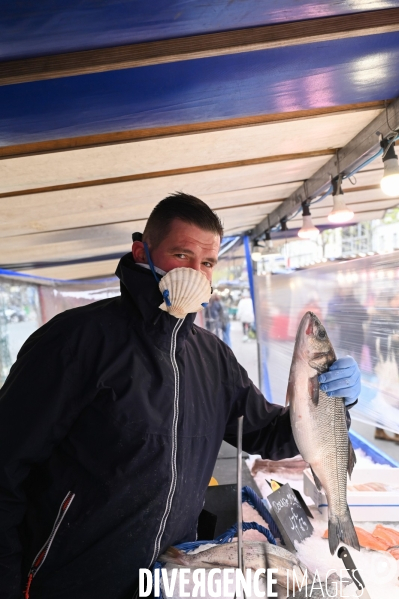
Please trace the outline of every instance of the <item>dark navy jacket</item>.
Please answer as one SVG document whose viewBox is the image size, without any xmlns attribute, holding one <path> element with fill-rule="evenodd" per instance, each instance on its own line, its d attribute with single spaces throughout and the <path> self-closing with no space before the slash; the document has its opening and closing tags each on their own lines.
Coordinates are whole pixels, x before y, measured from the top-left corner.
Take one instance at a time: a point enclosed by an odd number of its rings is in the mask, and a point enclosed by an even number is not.
<svg viewBox="0 0 399 599">
<path fill-rule="evenodd" d="M 238 415 L 245 415 L 243 448 L 273 460 L 298 454 L 292 435 L 288 410 L 268 403 L 236 360 L 230 349 L 214 335 L 193 325 L 195 314 L 179 320 L 158 309 L 163 299 L 151 272 L 135 265 L 129 254 L 120 261 L 117 272 L 121 282 L 121 296 L 61 313 L 34 333 L 24 344 L 0 394 L 0 599 L 17 599 L 28 584 L 30 599 L 132 599 L 140 568 L 148 568 L 167 546 L 195 538 L 197 519 L 223 438 L 234 444 Z"/>
</svg>

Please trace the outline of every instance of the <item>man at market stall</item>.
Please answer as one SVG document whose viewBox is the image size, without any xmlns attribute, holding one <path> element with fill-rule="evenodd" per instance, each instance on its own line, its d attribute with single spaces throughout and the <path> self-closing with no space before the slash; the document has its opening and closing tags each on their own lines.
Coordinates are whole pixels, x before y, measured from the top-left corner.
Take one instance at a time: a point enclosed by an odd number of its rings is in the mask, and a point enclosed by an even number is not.
<svg viewBox="0 0 399 599">
<path fill-rule="evenodd" d="M 160 202 L 150 215 L 142 237 L 136 234 L 132 250 L 121 259 L 116 272 L 121 282 L 121 296 L 61 313 L 35 332 L 23 346 L 0 393 L 0 599 L 18 599 L 24 589 L 25 599 L 130 599 L 137 590 L 139 568 L 149 568 L 159 554 L 172 544 L 195 539 L 197 521 L 222 440 L 235 443 L 237 416 L 244 415 L 243 449 L 273 460 L 297 455 L 287 409 L 267 402 L 225 344 L 213 334 L 193 324 L 197 311 L 210 300 L 212 272 L 217 260 L 223 230 L 218 216 L 201 200 L 179 192 Z M 349 357 L 337 361 L 321 382 L 328 393 L 342 395 L 346 404 L 352 404 L 359 395 L 360 379 L 357 364 Z M 179 305 L 178 299 L 180 286 L 185 285 L 189 293 Z"/>
</svg>

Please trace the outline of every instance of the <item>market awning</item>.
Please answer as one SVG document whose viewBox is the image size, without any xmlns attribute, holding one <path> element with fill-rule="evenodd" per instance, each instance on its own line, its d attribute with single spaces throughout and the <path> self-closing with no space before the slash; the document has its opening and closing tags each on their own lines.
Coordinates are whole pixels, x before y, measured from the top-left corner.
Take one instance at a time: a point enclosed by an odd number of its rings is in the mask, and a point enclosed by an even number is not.
<svg viewBox="0 0 399 599">
<path fill-rule="evenodd" d="M 170 192 L 183 191 L 200 197 L 221 215 L 227 235 L 235 235 L 255 228 L 384 110 L 386 102 L 399 96 L 399 1 L 356 2 L 343 0 L 338 3 L 323 1 L 266 3 L 259 0 L 236 3 L 219 0 L 206 7 L 193 1 L 143 3 L 126 1 L 97 3 L 77 0 L 64 5 L 55 1 L 33 7 L 28 1 L 7 7 L 0 15 L 0 204 L 0 266 L 58 278 L 81 278 L 113 274 L 118 256 L 129 250 L 132 231 L 141 230 L 153 206 Z M 383 163 L 379 159 L 356 176 L 356 185 L 344 182 L 345 199 L 353 208 L 356 221 L 378 218 L 399 199 L 386 197 L 379 189 Z M 326 224 L 332 203 L 331 196 L 311 209 L 315 224 Z M 300 215 L 289 225 L 300 226 Z"/>
</svg>

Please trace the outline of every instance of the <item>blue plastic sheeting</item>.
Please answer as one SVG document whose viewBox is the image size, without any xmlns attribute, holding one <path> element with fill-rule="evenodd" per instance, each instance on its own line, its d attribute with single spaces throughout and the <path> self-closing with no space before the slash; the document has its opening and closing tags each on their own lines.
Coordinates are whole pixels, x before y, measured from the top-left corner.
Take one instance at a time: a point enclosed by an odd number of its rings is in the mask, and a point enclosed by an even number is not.
<svg viewBox="0 0 399 599">
<path fill-rule="evenodd" d="M 377 448 L 363 437 L 357 433 L 351 430 L 349 434 L 354 449 L 362 449 L 375 463 L 385 465 L 389 465 L 393 467 L 399 467 L 399 464 L 392 458 L 384 452 Z"/>
<path fill-rule="evenodd" d="M 68 78 L 0 87 L 0 141 L 2 145 L 117 131 L 209 121 L 239 117 L 286 112 L 393 98 L 399 95 L 399 33 L 364 37 L 196 60 Z"/>
<path fill-rule="evenodd" d="M 398 7 L 399 0 L 303 0 L 211 0 L 205 3 L 194 0 L 155 0 L 151 1 L 125 0 L 71 0 L 67 2 L 58 0 L 42 0 L 38 2 L 23 0 L 16 2 L 4 0 L 0 3 L 0 60 L 5 60 L 127 44 L 214 32 L 225 30 L 323 17 L 335 15 Z"/>
</svg>

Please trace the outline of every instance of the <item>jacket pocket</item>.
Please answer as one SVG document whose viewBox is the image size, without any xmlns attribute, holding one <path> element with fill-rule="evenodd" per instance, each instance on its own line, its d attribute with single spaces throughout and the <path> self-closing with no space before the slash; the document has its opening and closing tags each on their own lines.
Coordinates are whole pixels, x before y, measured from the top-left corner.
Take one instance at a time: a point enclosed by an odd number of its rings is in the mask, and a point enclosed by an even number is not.
<svg viewBox="0 0 399 599">
<path fill-rule="evenodd" d="M 63 520 L 75 496 L 72 492 L 68 492 L 60 507 L 51 532 L 48 538 L 34 559 L 28 574 L 28 579 L 23 595 L 24 599 L 29 599 L 31 585 L 34 578 L 46 559 L 54 539 Z"/>
</svg>

